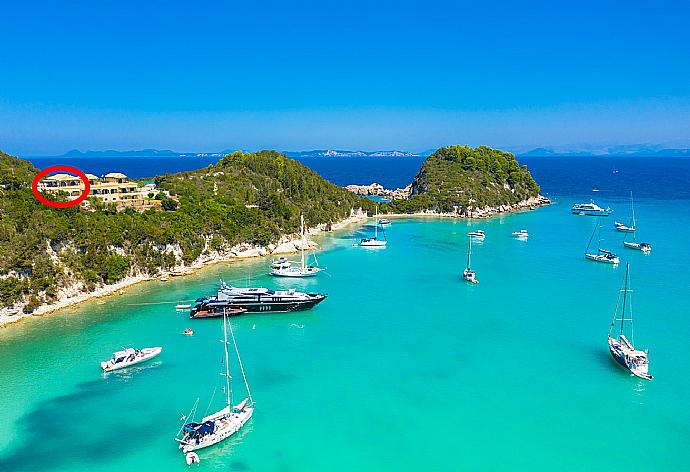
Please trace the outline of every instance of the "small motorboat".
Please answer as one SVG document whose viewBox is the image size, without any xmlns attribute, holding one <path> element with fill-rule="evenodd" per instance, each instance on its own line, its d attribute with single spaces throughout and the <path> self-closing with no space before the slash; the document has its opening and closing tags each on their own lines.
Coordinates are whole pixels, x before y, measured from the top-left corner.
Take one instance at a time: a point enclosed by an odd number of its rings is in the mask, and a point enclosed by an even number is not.
<svg viewBox="0 0 690 472">
<path fill-rule="evenodd" d="M 513 232 L 512 235 L 512 236 L 517 238 L 520 239 L 527 239 L 529 236 L 528 231 L 525 229 L 521 229 L 523 230 Z"/>
<path fill-rule="evenodd" d="M 468 233 L 468 236 L 472 237 L 476 239 L 483 239 L 485 238 L 485 234 L 483 230 L 476 230 Z"/>
<path fill-rule="evenodd" d="M 185 458 L 187 465 L 191 465 L 196 463 L 200 463 L 200 459 L 198 455 L 194 452 L 190 452 L 185 455 Z"/>
<path fill-rule="evenodd" d="M 391 224 L 391 220 L 385 218 L 381 218 L 380 220 L 379 218 L 379 224 L 383 226 L 384 225 L 389 225 Z"/>
<path fill-rule="evenodd" d="M 110 360 L 101 362 L 101 366 L 104 372 L 108 372 L 124 368 L 147 361 L 155 357 L 161 353 L 163 347 L 154 347 L 142 349 L 128 348 L 115 352 Z"/>
<path fill-rule="evenodd" d="M 194 333 L 192 329 L 190 328 L 186 328 L 183 333 L 184 334 L 188 336 L 192 336 Z"/>
<path fill-rule="evenodd" d="M 182 310 L 189 309 L 191 308 L 191 304 L 178 304 L 174 307 L 178 310 Z"/>
</svg>

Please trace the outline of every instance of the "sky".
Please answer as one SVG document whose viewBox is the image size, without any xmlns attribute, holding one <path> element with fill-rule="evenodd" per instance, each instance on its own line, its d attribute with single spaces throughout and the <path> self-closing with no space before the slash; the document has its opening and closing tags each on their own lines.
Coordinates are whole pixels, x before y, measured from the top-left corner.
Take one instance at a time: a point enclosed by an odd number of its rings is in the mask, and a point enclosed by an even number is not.
<svg viewBox="0 0 690 472">
<path fill-rule="evenodd" d="M 361 1 L 279 2 L 118 0 L 43 2 L 26 0 L 3 4 L 0 37 L 0 149 L 18 155 L 57 155 L 72 149 L 88 150 L 153 148 L 195 152 L 229 149 L 400 149 L 418 151 L 450 144 L 534 147 L 575 143 L 690 143 L 690 3 L 678 1 L 470 1 Z"/>
</svg>

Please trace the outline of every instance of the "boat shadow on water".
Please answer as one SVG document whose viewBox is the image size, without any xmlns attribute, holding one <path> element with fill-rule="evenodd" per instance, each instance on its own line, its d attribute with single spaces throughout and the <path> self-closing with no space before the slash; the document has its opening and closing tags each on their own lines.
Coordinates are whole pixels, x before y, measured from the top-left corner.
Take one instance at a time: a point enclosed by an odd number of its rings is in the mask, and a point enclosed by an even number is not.
<svg viewBox="0 0 690 472">
<path fill-rule="evenodd" d="M 98 379 L 77 384 L 73 392 L 44 400 L 15 423 L 16 438 L 5 450 L 10 452 L 0 457 L 0 471 L 39 471 L 62 470 L 74 464 L 84 468 L 89 463 L 100 466 L 111 460 L 121 460 L 123 455 L 148 446 L 147 441 L 129 441 L 126 448 L 122 448 L 122 431 L 127 431 L 128 436 L 134 438 L 146 438 L 158 426 L 152 421 L 143 421 L 138 414 L 113 414 L 113 407 L 131 411 L 133 405 L 113 404 L 111 399 L 120 395 L 130 387 L 126 382 L 108 381 Z M 135 406 L 144 410 L 157 409 L 156 401 L 145 402 Z"/>
</svg>

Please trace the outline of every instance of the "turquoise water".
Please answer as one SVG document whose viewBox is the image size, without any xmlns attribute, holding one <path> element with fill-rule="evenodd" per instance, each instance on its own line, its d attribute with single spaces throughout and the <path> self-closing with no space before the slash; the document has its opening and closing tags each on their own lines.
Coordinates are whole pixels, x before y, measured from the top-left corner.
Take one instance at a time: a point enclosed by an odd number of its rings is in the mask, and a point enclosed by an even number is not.
<svg viewBox="0 0 690 472">
<path fill-rule="evenodd" d="M 613 231 L 613 216 L 604 221 L 604 246 L 618 250 L 624 263 L 617 268 L 585 261 L 582 255 L 596 220 L 568 213 L 576 197 L 560 197 L 550 207 L 486 221 L 396 220 L 387 231 L 390 246 L 383 251 L 352 247 L 353 240 L 367 229 L 346 231 L 324 237 L 320 261 L 328 270 L 317 278 L 300 281 L 269 278 L 266 258 L 211 267 L 192 277 L 141 284 L 99 306 L 93 303 L 0 330 L 0 403 L 4 427 L 0 440 L 0 471 L 61 471 L 186 470 L 184 459 L 172 439 L 197 396 L 202 414 L 220 380 L 222 349 L 220 320 L 190 320 L 167 304 L 141 305 L 137 303 L 183 300 L 213 292 L 219 277 L 242 284 L 294 287 L 328 292 L 329 298 L 313 310 L 301 313 L 245 316 L 231 319 L 258 409 L 238 437 L 200 453 L 202 469 L 243 471 L 364 470 L 681 470 L 690 470 L 690 378 L 687 374 L 690 340 L 687 242 L 690 238 L 688 200 L 639 199 L 636 203 L 641 237 L 654 244 L 651 256 L 622 248 L 622 235 Z M 609 358 L 606 336 L 627 260 L 631 265 L 637 346 L 650 349 L 651 383 L 630 376 Z M 123 345 L 164 347 L 156 362 L 123 372 L 102 376 L 98 362 Z M 481 283 L 473 287 L 460 281 L 469 227 L 485 229 L 487 240 L 474 246 L 472 262 Z M 615 207 L 619 219 L 628 213 L 624 196 L 602 201 Z M 527 228 L 532 236 L 525 243 L 511 238 L 511 231 Z M 212 409 L 220 406 L 222 392 L 216 391 Z M 192 338 L 181 335 L 186 326 L 196 330 Z"/>
</svg>

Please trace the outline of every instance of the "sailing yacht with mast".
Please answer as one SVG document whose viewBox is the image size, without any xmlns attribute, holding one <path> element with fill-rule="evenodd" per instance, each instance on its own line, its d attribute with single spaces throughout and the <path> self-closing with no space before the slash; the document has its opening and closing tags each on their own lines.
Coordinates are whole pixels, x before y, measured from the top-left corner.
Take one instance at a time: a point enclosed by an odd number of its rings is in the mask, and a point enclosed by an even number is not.
<svg viewBox="0 0 690 472">
<path fill-rule="evenodd" d="M 601 231 L 600 216 L 597 220 L 597 223 L 591 236 L 587 247 L 584 256 L 586 259 L 598 262 L 610 264 L 617 264 L 621 261 L 615 253 L 601 248 Z M 590 252 L 590 247 L 592 243 L 594 236 L 598 231 L 598 237 L 597 252 Z"/>
<path fill-rule="evenodd" d="M 359 246 L 364 247 L 370 247 L 379 248 L 386 247 L 387 241 L 385 238 L 385 232 L 382 224 L 377 220 L 375 224 L 375 232 L 373 238 L 362 238 L 359 243 Z M 381 228 L 381 232 L 383 235 L 383 239 L 378 239 L 379 225 Z"/>
<path fill-rule="evenodd" d="M 632 309 L 631 296 L 632 291 L 629 287 L 629 262 L 626 266 L 626 271 L 623 288 L 620 290 L 613 319 L 611 323 L 608 335 L 608 343 L 610 352 L 614 359 L 636 376 L 650 381 L 652 377 L 648 372 L 649 363 L 648 360 L 648 351 L 636 350 L 634 346 Z M 629 322 L 630 330 L 630 340 L 625 336 L 625 321 Z M 620 322 L 617 338 L 613 334 L 617 322 Z M 622 305 L 620 316 L 618 311 L 622 299 Z M 626 319 L 626 309 L 628 307 L 629 317 Z"/>
<path fill-rule="evenodd" d="M 468 249 L 467 261 L 467 265 L 463 272 L 462 276 L 465 281 L 475 284 L 480 283 L 476 278 L 476 274 L 471 268 L 471 255 L 472 241 L 472 237 L 468 237 L 469 244 Z"/>
<path fill-rule="evenodd" d="M 224 349 L 225 372 L 220 373 L 225 379 L 225 391 L 226 395 L 225 406 L 220 410 L 203 418 L 199 423 L 194 422 L 184 423 L 174 440 L 179 442 L 179 448 L 186 454 L 218 443 L 230 437 L 241 429 L 244 424 L 252 417 L 255 407 L 246 377 L 232 328 L 232 325 L 228 323 L 227 316 L 223 315 L 223 329 L 224 337 L 222 341 Z M 232 400 L 231 378 L 229 369 L 228 338 L 228 325 L 230 325 L 230 331 L 239 366 L 248 395 L 238 404 L 233 406 Z M 191 412 L 184 420 L 194 416 L 198 403 L 198 399 Z"/>
<path fill-rule="evenodd" d="M 651 244 L 644 242 L 636 242 L 636 221 L 635 216 L 633 196 L 631 191 L 630 195 L 631 207 L 631 222 L 629 226 L 615 221 L 616 230 L 625 233 L 632 234 L 632 241 L 627 241 L 627 234 L 626 235 L 623 241 L 624 246 L 627 248 L 641 251 L 647 254 L 652 250 Z"/>
<path fill-rule="evenodd" d="M 318 262 L 314 253 L 315 266 L 307 263 L 305 253 L 309 246 L 309 244 L 305 236 L 305 228 L 303 215 L 301 215 L 301 236 L 300 245 L 301 259 L 298 267 L 295 266 L 284 258 L 280 258 L 278 261 L 274 260 L 272 264 L 272 268 L 270 274 L 275 276 L 290 277 L 313 277 L 323 270 L 322 268 L 318 267 Z"/>
</svg>

